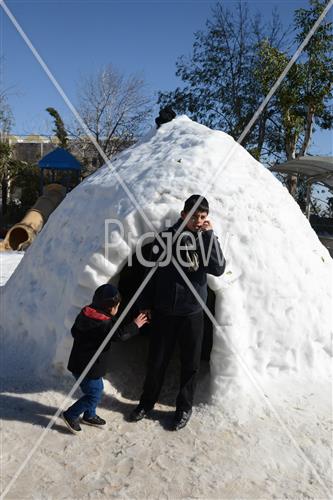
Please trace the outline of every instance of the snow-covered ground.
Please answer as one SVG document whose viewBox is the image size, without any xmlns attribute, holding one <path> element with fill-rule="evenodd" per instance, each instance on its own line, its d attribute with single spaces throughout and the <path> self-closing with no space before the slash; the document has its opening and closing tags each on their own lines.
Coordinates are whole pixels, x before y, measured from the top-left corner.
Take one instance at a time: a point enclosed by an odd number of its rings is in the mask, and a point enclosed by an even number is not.
<svg viewBox="0 0 333 500">
<path fill-rule="evenodd" d="M 184 199 L 192 193 L 203 192 L 210 176 L 221 168 L 208 195 L 214 228 L 224 246 L 227 239 L 227 270 L 223 277 L 209 279 L 209 285 L 216 295 L 214 342 L 210 366 L 203 362 L 194 413 L 187 427 L 176 434 L 168 430 L 178 383 L 178 360 L 172 360 L 160 403 L 151 418 L 135 424 L 126 421 L 126 416 L 136 403 L 143 381 L 147 341 L 140 338 L 113 347 L 113 360 L 100 413 L 108 422 L 106 431 L 85 426 L 81 436 L 70 435 L 59 420 L 49 431 L 9 492 L 8 498 L 167 498 L 237 499 L 242 498 L 329 498 L 332 491 L 331 462 L 331 401 L 332 260 L 294 201 L 274 177 L 228 136 L 179 117 L 119 156 L 113 168 L 124 178 L 150 219 L 161 229 L 166 216 L 173 221 L 181 209 Z M 96 287 L 110 278 L 117 284 L 120 271 L 139 236 L 149 229 L 117 181 L 113 172 L 105 166 L 71 192 L 51 216 L 46 226 L 25 254 L 16 272 L 1 290 L 2 394 L 2 489 L 10 481 L 74 383 L 64 369 L 71 345 L 69 328 L 80 307 L 89 302 Z M 108 218 L 120 219 L 126 232 L 120 239 L 115 231 L 111 232 L 111 243 L 119 242 L 106 254 L 104 222 Z M 1 273 L 7 281 L 15 254 L 2 257 Z"/>
<path fill-rule="evenodd" d="M 263 417 L 253 416 L 245 425 L 224 417 L 223 411 L 209 407 L 197 408 L 188 426 L 176 434 L 163 429 L 163 424 L 170 415 L 171 407 L 159 405 L 151 419 L 134 424 L 125 421 L 124 417 L 133 407 L 133 401 L 119 397 L 105 396 L 99 414 L 108 421 L 106 431 L 85 426 L 81 436 L 70 435 L 59 420 L 48 434 L 6 498 L 80 499 L 87 498 L 179 499 L 184 498 L 218 499 L 261 498 L 320 499 L 329 498 L 329 490 L 325 490 L 313 471 L 317 470 L 322 482 L 330 488 L 331 433 L 328 415 L 329 407 L 325 398 L 329 398 L 329 389 L 316 385 L 307 396 L 285 395 L 277 406 L 290 431 L 308 459 L 308 464 L 269 411 Z M 47 379 L 40 384 L 25 390 L 9 387 L 2 396 L 3 440 L 2 451 L 3 469 L 3 485 L 7 483 L 23 461 L 62 400 L 62 393 L 70 386 Z M 323 394 L 318 398 L 318 388 Z"/>
<path fill-rule="evenodd" d="M 271 499 L 275 498 L 306 499 L 329 499 L 331 489 L 331 388 L 329 384 L 312 383 L 305 386 L 281 381 L 280 387 L 272 386 L 266 391 L 267 401 L 261 411 L 249 411 L 241 421 L 219 407 L 201 404 L 195 408 L 192 418 L 187 427 L 177 433 L 166 430 L 172 416 L 177 383 L 175 359 L 170 366 L 161 400 L 151 418 L 137 423 L 126 422 L 126 417 L 134 406 L 144 376 L 143 361 L 146 346 L 135 340 L 122 346 L 123 353 L 116 352 L 111 377 L 119 392 L 108 385 L 99 413 L 107 422 L 107 428 L 103 430 L 85 426 L 80 436 L 70 435 L 60 419 L 48 433 L 6 498 L 19 499 L 93 499 L 97 498 L 162 499 Z M 51 377 L 46 372 L 44 378 L 21 381 L 4 381 L 5 390 L 1 396 L 2 430 L 2 484 L 6 485 L 22 463 L 71 387 L 71 379 Z M 196 401 L 203 401 L 208 381 L 207 367 L 203 364 L 201 382 Z M 276 418 L 268 402 L 272 403 L 285 427 Z M 238 404 L 251 407 L 244 398 Z"/>
</svg>

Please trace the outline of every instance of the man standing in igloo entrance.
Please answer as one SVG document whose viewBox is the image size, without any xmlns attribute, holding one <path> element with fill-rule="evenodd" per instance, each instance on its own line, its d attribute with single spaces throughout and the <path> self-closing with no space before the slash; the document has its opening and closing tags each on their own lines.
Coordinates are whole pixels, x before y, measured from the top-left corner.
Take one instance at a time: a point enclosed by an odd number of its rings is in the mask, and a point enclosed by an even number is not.
<svg viewBox="0 0 333 500">
<path fill-rule="evenodd" d="M 186 425 L 191 415 L 194 395 L 200 363 L 203 334 L 203 311 L 202 306 L 192 292 L 189 287 L 172 262 L 171 256 L 175 258 L 205 304 L 207 297 L 207 274 L 218 276 L 223 274 L 225 267 L 225 259 L 211 223 L 208 219 L 209 207 L 208 201 L 200 195 L 192 195 L 185 203 L 180 219 L 171 227 L 160 234 L 166 246 L 166 258 L 163 249 L 157 238 L 153 243 L 150 261 L 160 262 L 157 269 L 139 299 L 140 310 L 150 314 L 152 322 L 147 371 L 143 389 L 139 404 L 130 417 L 132 421 L 138 421 L 145 417 L 153 408 L 158 399 L 166 369 L 177 341 L 179 343 L 181 367 L 180 388 L 177 398 L 173 429 L 178 430 Z M 172 236 L 172 245 L 168 244 Z M 169 263 L 165 263 L 169 256 Z"/>
</svg>

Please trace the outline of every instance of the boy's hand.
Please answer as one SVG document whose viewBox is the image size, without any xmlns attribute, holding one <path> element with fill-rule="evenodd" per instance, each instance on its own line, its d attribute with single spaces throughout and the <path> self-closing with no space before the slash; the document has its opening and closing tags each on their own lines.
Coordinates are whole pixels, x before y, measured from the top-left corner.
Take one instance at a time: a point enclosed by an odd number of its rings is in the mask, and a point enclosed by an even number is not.
<svg viewBox="0 0 333 500">
<path fill-rule="evenodd" d="M 213 230 L 213 227 L 211 221 L 207 219 L 207 220 L 204 221 L 202 226 L 201 229 L 202 231 Z"/>
<path fill-rule="evenodd" d="M 150 322 L 151 318 L 151 309 L 143 309 L 145 310 L 140 310 L 140 313 L 142 313 L 147 316 L 147 317 Z"/>
<path fill-rule="evenodd" d="M 134 323 L 140 328 L 145 324 L 149 322 L 149 320 L 146 314 L 142 313 L 141 313 L 134 319 Z"/>
</svg>

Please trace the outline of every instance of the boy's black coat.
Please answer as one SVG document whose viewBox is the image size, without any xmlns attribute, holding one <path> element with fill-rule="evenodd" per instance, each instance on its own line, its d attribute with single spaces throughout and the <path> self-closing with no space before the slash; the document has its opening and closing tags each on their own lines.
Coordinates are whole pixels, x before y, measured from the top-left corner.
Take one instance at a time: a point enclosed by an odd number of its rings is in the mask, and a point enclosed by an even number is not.
<svg viewBox="0 0 333 500">
<path fill-rule="evenodd" d="M 81 374 L 84 369 L 95 353 L 116 322 L 115 318 L 95 309 L 91 306 L 86 306 L 81 311 L 77 317 L 71 330 L 74 341 L 68 364 L 68 370 L 76 374 Z M 98 378 L 104 376 L 109 367 L 110 347 L 111 341 L 126 340 L 134 336 L 139 333 L 139 327 L 133 322 L 128 325 L 118 327 L 112 338 L 107 344 L 102 352 L 85 377 L 92 378 Z"/>
<path fill-rule="evenodd" d="M 155 272 L 145 288 L 139 299 L 138 304 L 139 309 L 143 310 L 152 308 L 165 314 L 176 315 L 182 316 L 195 313 L 201 311 L 202 307 L 186 283 L 171 261 L 166 267 L 159 267 Z M 197 242 L 199 237 L 202 238 L 202 243 L 206 256 L 209 256 L 208 262 L 204 263 L 200 245 L 197 245 L 199 260 L 199 270 L 191 272 L 185 267 L 181 267 L 205 304 L 207 297 L 207 274 L 218 276 L 222 275 L 225 269 L 225 260 L 217 238 L 212 229 L 199 233 L 193 233 Z M 159 248 L 159 252 L 150 255 L 150 260 L 157 261 L 162 252 L 162 248 L 157 239 L 155 239 L 152 245 L 152 249 L 156 244 Z M 180 219 L 173 226 L 165 230 L 165 232 L 172 232 L 172 238 L 184 220 Z M 176 256 L 174 243 L 173 248 L 173 256 Z M 161 232 L 160 234 L 163 240 L 166 241 Z M 182 237 L 182 232 L 178 237 Z M 211 252 L 209 250 L 211 244 Z"/>
</svg>

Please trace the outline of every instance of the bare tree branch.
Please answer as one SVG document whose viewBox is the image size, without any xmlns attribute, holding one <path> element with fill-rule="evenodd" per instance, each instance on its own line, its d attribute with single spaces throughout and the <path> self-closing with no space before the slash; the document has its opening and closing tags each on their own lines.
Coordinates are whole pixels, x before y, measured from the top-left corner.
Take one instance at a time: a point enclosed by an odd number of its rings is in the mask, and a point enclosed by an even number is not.
<svg viewBox="0 0 333 500">
<path fill-rule="evenodd" d="M 151 117 L 151 99 L 147 95 L 144 81 L 138 75 L 132 75 L 127 78 L 110 65 L 100 70 L 97 74 L 82 78 L 78 90 L 78 110 L 82 118 L 106 155 L 110 157 L 133 143 L 141 134 Z M 104 163 L 103 158 L 94 151 L 94 147 L 91 144 L 83 150 L 87 153 L 90 149 L 91 156 L 97 158 L 97 167 Z M 87 142 L 87 138 L 82 137 L 82 130 L 77 126 L 73 135 L 78 138 L 78 146 L 82 147 L 82 142 Z"/>
</svg>

